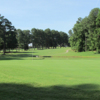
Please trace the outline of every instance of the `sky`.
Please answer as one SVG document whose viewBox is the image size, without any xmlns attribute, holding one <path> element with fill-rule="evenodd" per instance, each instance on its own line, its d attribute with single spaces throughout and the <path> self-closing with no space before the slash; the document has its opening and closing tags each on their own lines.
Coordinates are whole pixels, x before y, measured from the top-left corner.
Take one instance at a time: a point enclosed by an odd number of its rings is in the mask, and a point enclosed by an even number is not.
<svg viewBox="0 0 100 100">
<path fill-rule="evenodd" d="M 0 14 L 6 18 L 10 21 L 11 21 L 13 26 L 17 29 L 28 30 L 26 29 L 31 30 L 33 28 L 43 29 L 44 30 L 48 28 L 50 28 L 52 30 L 62 31 L 68 33 L 69 30 L 73 28 L 74 25 L 80 16 L 81 17 L 83 18 L 89 15 L 90 11 L 94 8 L 100 8 L 100 0 L 0 0 Z"/>
</svg>

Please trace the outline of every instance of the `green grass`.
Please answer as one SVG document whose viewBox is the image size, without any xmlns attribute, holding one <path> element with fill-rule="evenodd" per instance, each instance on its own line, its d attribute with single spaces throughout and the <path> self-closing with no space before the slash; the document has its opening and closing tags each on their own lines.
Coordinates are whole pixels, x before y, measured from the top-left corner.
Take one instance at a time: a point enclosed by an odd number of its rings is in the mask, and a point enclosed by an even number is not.
<svg viewBox="0 0 100 100">
<path fill-rule="evenodd" d="M 74 52 L 69 48 L 59 48 L 55 49 L 39 50 L 34 50 L 33 56 L 34 56 L 32 60 L 32 50 L 26 51 L 27 52 L 22 51 L 17 53 L 9 53 L 4 56 L 5 55 L 0 55 L 0 100 L 99 100 L 100 98 L 100 80 L 99 76 L 100 70 L 100 55 L 98 54 L 93 54 L 96 52 L 82 52 L 80 53 Z M 68 54 L 65 50 L 69 50 Z M 35 57 L 36 55 L 41 56 L 39 57 Z M 69 57 L 64 57 L 67 56 Z"/>
</svg>

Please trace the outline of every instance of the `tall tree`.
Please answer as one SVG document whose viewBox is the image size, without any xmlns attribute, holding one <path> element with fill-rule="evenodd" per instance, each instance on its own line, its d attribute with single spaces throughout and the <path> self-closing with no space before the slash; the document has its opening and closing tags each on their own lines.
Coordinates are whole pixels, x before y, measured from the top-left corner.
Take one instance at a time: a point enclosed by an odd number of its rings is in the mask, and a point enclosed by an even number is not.
<svg viewBox="0 0 100 100">
<path fill-rule="evenodd" d="M 90 50 L 95 50 L 96 49 L 95 42 L 95 37 L 94 39 L 95 35 L 96 31 L 95 33 L 96 25 L 96 20 L 99 10 L 99 8 L 95 8 L 93 9 L 92 9 L 88 17 L 89 21 L 88 26 L 88 33 L 89 31 L 88 38 L 89 44 L 88 45 Z"/>
<path fill-rule="evenodd" d="M 73 35 L 73 31 L 71 29 L 67 32 L 69 33 L 69 37 L 71 37 Z"/>
<path fill-rule="evenodd" d="M 17 33 L 15 31 L 11 31 L 7 33 L 7 36 L 6 43 L 7 41 L 6 45 L 6 49 L 9 49 L 9 53 L 11 48 L 12 49 L 13 49 L 17 47 L 17 41 L 16 37 Z"/>
<path fill-rule="evenodd" d="M 70 45 L 71 45 L 74 50 L 75 48 L 75 51 L 81 52 L 79 51 L 84 51 L 84 42 L 85 36 L 82 24 L 82 18 L 78 18 L 78 20 L 74 26 L 73 29 L 73 33 L 70 37 L 69 42 L 70 40 Z"/>
<path fill-rule="evenodd" d="M 32 28 L 31 31 L 32 36 L 31 40 L 33 44 L 34 48 L 39 45 L 39 35 L 38 31 L 39 33 L 38 29 Z"/>
<path fill-rule="evenodd" d="M 94 35 L 95 40 L 95 44 L 97 52 L 98 53 L 100 53 L 100 10 L 99 8 L 99 12 L 96 19 L 96 23 L 95 36 Z"/>
<path fill-rule="evenodd" d="M 12 24 L 8 19 L 4 18 L 4 16 L 0 16 L 0 30 L 2 31 L 2 35 L 3 45 L 3 53 L 5 56 L 5 52 L 7 47 L 7 40 L 9 37 L 8 38 L 8 33 L 13 32 L 11 31 L 15 31 L 14 25 L 13 27 Z M 16 38 L 15 36 L 14 38 Z"/>
<path fill-rule="evenodd" d="M 46 29 L 45 29 L 44 33 L 45 31 L 46 41 L 46 46 L 49 50 L 50 45 L 51 47 L 53 43 L 52 42 L 52 33 L 50 29 L 48 28 Z"/>
<path fill-rule="evenodd" d="M 29 30 L 25 30 L 17 29 L 17 34 L 18 46 L 23 49 L 26 50 L 28 49 L 28 45 L 30 42 L 30 31 Z"/>
<path fill-rule="evenodd" d="M 23 39 L 24 37 L 24 50 L 27 50 L 28 49 L 28 45 L 30 42 L 30 30 L 23 30 L 24 35 Z"/>
</svg>

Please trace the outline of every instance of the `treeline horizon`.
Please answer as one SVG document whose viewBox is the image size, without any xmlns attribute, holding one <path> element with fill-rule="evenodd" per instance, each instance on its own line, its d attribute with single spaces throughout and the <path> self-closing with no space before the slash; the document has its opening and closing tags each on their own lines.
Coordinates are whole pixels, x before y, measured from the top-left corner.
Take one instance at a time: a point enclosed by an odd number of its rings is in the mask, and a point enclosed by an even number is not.
<svg viewBox="0 0 100 100">
<path fill-rule="evenodd" d="M 24 49 L 27 50 L 28 48 L 28 44 L 31 43 L 33 44 L 34 48 L 40 48 L 44 49 L 42 48 L 47 48 L 49 49 L 50 47 L 55 48 L 59 45 L 61 47 L 63 47 L 67 45 L 67 46 L 69 45 L 68 40 L 68 35 L 64 32 L 60 31 L 60 32 L 55 30 L 51 30 L 48 28 L 44 30 L 40 29 L 32 28 L 30 32 L 30 30 L 24 30 L 18 29 L 16 30 L 17 34 L 17 38 L 19 47 Z"/>
<path fill-rule="evenodd" d="M 10 52 L 10 49 L 21 48 L 25 50 L 29 49 L 28 48 L 28 44 L 30 43 L 34 44 L 34 48 L 47 48 L 49 49 L 50 47 L 55 48 L 58 46 L 62 47 L 67 46 L 71 46 L 71 48 L 75 51 L 79 52 L 86 51 L 91 51 L 96 50 L 98 54 L 99 52 L 100 54 L 100 10 L 99 8 L 95 8 L 93 9 L 92 9 L 87 17 L 83 18 L 79 17 L 76 23 L 72 29 L 68 31 L 69 35 L 67 33 L 60 31 L 60 32 L 56 30 L 52 30 L 48 28 L 44 30 L 40 29 L 33 28 L 30 30 L 26 30 L 16 29 L 12 24 L 7 18 L 4 18 L 4 16 L 0 16 L 0 50 L 3 50 L 3 54 L 5 54 L 6 50 L 9 50 Z"/>
</svg>

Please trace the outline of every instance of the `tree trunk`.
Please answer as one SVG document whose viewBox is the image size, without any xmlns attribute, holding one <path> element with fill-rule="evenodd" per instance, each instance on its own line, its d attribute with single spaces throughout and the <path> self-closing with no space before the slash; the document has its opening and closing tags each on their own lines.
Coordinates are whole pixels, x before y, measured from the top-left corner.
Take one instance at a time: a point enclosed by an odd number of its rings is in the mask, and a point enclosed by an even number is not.
<svg viewBox="0 0 100 100">
<path fill-rule="evenodd" d="M 3 50 L 3 55 L 5 55 L 5 45 L 6 41 L 5 36 L 5 31 L 4 34 L 4 39 Z"/>
<path fill-rule="evenodd" d="M 16 47 L 16 51 L 17 53 L 17 49 Z"/>
<path fill-rule="evenodd" d="M 9 54 L 10 52 L 10 47 L 9 49 Z"/>
<path fill-rule="evenodd" d="M 43 49 L 43 44 L 42 46 L 42 51 Z"/>
<path fill-rule="evenodd" d="M 87 38 L 85 36 L 85 51 L 87 51 Z"/>
</svg>

